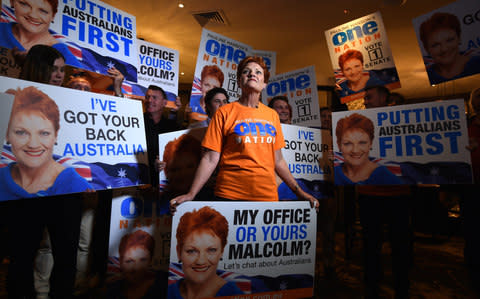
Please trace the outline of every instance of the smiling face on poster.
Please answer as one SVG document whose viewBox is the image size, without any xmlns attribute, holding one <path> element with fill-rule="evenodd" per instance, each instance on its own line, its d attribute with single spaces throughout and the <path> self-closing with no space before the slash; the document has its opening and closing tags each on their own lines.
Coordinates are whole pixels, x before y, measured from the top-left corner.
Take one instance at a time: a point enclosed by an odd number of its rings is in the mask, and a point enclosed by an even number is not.
<svg viewBox="0 0 480 299">
<path fill-rule="evenodd" d="M 6 133 L 6 142 L 3 147 L 1 159 L 2 173 L 2 200 L 80 192 L 89 189 L 99 190 L 145 184 L 148 180 L 148 163 L 141 101 L 127 101 L 114 97 L 4 77 L 0 77 L 0 86 L 9 86 L 9 93 L 14 94 L 14 102 L 7 126 L 0 129 Z M 23 180 L 28 175 L 34 183 L 27 186 L 23 184 Z"/>
<path fill-rule="evenodd" d="M 470 154 L 467 149 L 468 141 L 464 104 L 464 100 L 450 100 L 441 102 L 406 105 L 396 107 L 374 108 L 352 112 L 333 112 L 332 117 L 334 128 L 334 137 L 333 144 L 336 158 L 334 172 L 336 185 L 365 184 L 377 185 L 382 184 L 456 184 L 472 182 Z"/>
<path fill-rule="evenodd" d="M 377 12 L 349 22 L 326 31 L 325 34 L 335 75 L 338 90 L 342 103 L 349 102 L 363 97 L 365 88 L 371 86 L 383 85 L 391 89 L 400 88 L 400 83 L 380 12 Z"/>
<path fill-rule="evenodd" d="M 136 68 L 138 63 L 136 39 L 136 20 L 134 16 L 100 1 L 46 0 L 2 0 L 2 10 L 0 28 L 1 35 L 0 46 L 8 48 L 17 48 L 21 51 L 28 51 L 34 44 L 41 44 L 52 46 L 62 53 L 68 65 L 108 75 L 107 70 L 115 66 L 125 77 L 126 81 L 137 82 Z"/>
<path fill-rule="evenodd" d="M 147 294 L 156 298 L 165 298 L 169 260 L 171 229 L 171 216 L 161 213 L 161 201 L 157 198 L 153 198 L 149 192 L 129 189 L 131 190 L 117 190 L 113 192 L 111 212 L 106 286 L 107 298 L 114 298 L 123 297 L 133 293 L 138 297 L 143 297 Z"/>
<path fill-rule="evenodd" d="M 280 295 L 289 298 L 295 293 L 299 297 L 309 297 L 313 295 L 313 281 L 315 258 L 315 247 L 316 221 L 315 211 L 305 202 L 287 202 L 282 204 L 270 202 L 245 202 L 237 203 L 217 202 L 213 205 L 209 202 L 190 202 L 180 205 L 173 218 L 172 227 L 173 234 L 170 255 L 171 259 L 170 268 L 168 298 L 186 297 L 184 292 L 191 292 L 195 286 L 201 285 L 199 297 L 213 297 L 264 293 Z"/>
<path fill-rule="evenodd" d="M 478 12 L 480 9 L 480 4 L 475 0 L 460 0 L 413 19 L 413 22 L 424 61 L 429 80 L 432 85 L 473 75 L 480 73 L 480 45 L 479 41 L 480 35 L 480 22 L 478 22 Z"/>
</svg>

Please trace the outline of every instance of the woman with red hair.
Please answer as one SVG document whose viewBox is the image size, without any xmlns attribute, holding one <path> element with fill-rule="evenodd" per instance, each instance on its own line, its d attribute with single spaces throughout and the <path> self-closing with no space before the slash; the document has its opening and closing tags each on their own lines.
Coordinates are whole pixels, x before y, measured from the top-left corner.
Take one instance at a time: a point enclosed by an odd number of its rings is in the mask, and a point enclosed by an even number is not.
<svg viewBox="0 0 480 299">
<path fill-rule="evenodd" d="M 216 274 L 217 268 L 227 242 L 228 232 L 228 222 L 224 216 L 217 211 L 207 206 L 200 209 L 185 213 L 180 219 L 177 229 L 176 237 L 177 241 L 176 249 L 178 258 L 182 264 L 182 268 L 185 278 L 168 286 L 168 299 L 199 298 L 210 298 L 224 296 L 240 295 L 244 293 L 238 288 L 234 282 L 228 282 Z"/>
<path fill-rule="evenodd" d="M 339 56 L 338 63 L 341 70 L 346 80 L 339 84 L 341 89 L 340 92 L 340 97 L 345 97 L 355 93 L 363 92 L 366 87 L 371 86 L 384 85 L 385 83 L 372 72 L 364 71 L 363 63 L 364 63 L 363 55 L 360 51 L 356 50 L 349 50 Z"/>
<path fill-rule="evenodd" d="M 167 285 L 167 279 L 166 274 L 160 273 L 155 273 L 151 268 L 152 259 L 154 255 L 155 241 L 153 237 L 148 233 L 142 230 L 138 230 L 131 233 L 124 235 L 121 240 L 118 249 L 121 274 L 121 279 L 115 281 L 108 287 L 106 299 L 151 298 L 164 298 Z"/>
<path fill-rule="evenodd" d="M 461 37 L 461 26 L 460 22 L 456 16 L 451 13 L 438 13 L 434 14 L 420 25 L 420 38 L 426 52 L 430 55 L 433 60 L 433 64 L 427 67 L 427 72 L 431 84 L 437 84 L 442 82 L 476 74 L 480 72 L 480 56 L 468 55 L 460 52 L 459 46 L 462 42 Z"/>
<path fill-rule="evenodd" d="M 51 46 L 60 52 L 65 58 L 66 64 L 78 67 L 82 67 L 80 63 L 70 51 L 66 44 L 60 42 L 50 33 L 49 28 L 50 24 L 52 23 L 57 12 L 58 0 L 10 0 L 11 5 L 15 11 L 16 22 L 4 23 L 0 23 L 0 46 L 8 48 L 16 48 L 20 51 L 28 52 L 32 46 L 39 44 Z"/>
<path fill-rule="evenodd" d="M 237 81 L 242 93 L 238 101 L 220 107 L 213 117 L 202 142 L 205 151 L 192 184 L 188 193 L 170 200 L 171 212 L 175 212 L 177 205 L 183 202 L 193 200 L 215 170 L 219 164 L 215 187 L 215 195 L 218 200 L 237 200 L 278 201 L 276 178 L 276 173 L 297 196 L 299 200 L 309 200 L 312 207 L 319 208 L 318 200 L 301 189 L 292 175 L 281 153 L 281 149 L 285 144 L 278 113 L 265 105 L 260 101 L 262 90 L 266 87 L 269 77 L 269 72 L 264 60 L 260 57 L 248 56 L 238 63 L 237 74 Z"/>
</svg>

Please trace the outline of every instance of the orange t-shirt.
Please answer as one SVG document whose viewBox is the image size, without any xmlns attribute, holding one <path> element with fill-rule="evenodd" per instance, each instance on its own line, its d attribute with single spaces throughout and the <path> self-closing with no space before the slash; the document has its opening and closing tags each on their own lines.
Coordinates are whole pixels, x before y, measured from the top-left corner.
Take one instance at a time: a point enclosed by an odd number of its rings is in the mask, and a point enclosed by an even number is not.
<svg viewBox="0 0 480 299">
<path fill-rule="evenodd" d="M 202 142 L 202 146 L 211 150 L 221 153 L 219 165 L 219 172 L 216 179 L 215 196 L 237 200 L 270 201 L 278 201 L 278 197 L 275 173 L 275 151 L 284 147 L 285 143 L 277 112 L 261 103 L 260 102 L 258 108 L 245 107 L 236 101 L 220 108 L 213 117 Z"/>
</svg>

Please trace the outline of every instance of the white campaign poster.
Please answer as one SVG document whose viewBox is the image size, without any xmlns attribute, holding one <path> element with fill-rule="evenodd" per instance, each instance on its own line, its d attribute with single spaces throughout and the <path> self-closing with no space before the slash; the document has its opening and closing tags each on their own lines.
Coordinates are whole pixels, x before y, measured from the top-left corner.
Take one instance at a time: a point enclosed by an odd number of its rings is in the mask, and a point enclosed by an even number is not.
<svg viewBox="0 0 480 299">
<path fill-rule="evenodd" d="M 332 137 L 335 154 L 335 185 L 353 184 L 352 180 L 346 175 L 342 168 L 358 165 L 366 165 L 361 161 L 367 159 L 379 165 L 366 181 L 359 182 L 363 184 L 455 184 L 472 182 L 470 153 L 467 149 L 468 141 L 467 124 L 465 114 L 464 100 L 460 99 L 398 106 L 332 113 L 333 130 L 341 135 Z M 363 137 L 358 139 L 351 132 L 360 132 Z M 374 138 L 368 137 L 371 133 Z"/>
<path fill-rule="evenodd" d="M 429 80 L 432 85 L 473 75 L 480 73 L 480 2 L 477 0 L 459 0 L 447 5 L 439 8 L 413 19 L 413 23 Z"/>
<path fill-rule="evenodd" d="M 272 51 L 258 50 L 252 50 L 251 55 L 258 56 L 262 57 L 264 60 L 268 68 L 270 73 L 270 77 L 274 76 L 276 73 L 276 52 Z"/>
<path fill-rule="evenodd" d="M 190 106 L 192 111 L 191 118 L 198 120 L 204 120 L 207 116 L 204 108 L 203 95 L 209 90 L 214 87 L 223 87 L 228 93 L 230 98 L 230 102 L 235 101 L 240 97 L 240 90 L 237 85 L 237 80 L 236 75 L 238 63 L 250 54 L 251 50 L 250 46 L 232 39 L 203 28 L 197 59 L 190 101 Z"/>
<path fill-rule="evenodd" d="M 137 82 L 137 67 L 138 63 L 136 29 L 136 17 L 98 0 L 60 0 L 57 7 L 51 7 L 48 1 L 42 1 L 41 4 L 47 20 L 51 26 L 37 29 L 45 31 L 49 30 L 50 34 L 57 42 L 52 46 L 61 52 L 69 65 L 106 75 L 109 68 L 116 67 L 125 77 L 124 89 L 127 94 L 132 93 L 127 82 Z M 29 31 L 28 23 L 23 20 L 22 16 L 26 13 L 21 7 L 21 1 L 2 0 L 2 11 L 0 19 L 0 31 L 2 35 L 0 46 L 11 48 L 17 47 L 20 51 L 26 49 L 13 35 L 11 30 L 15 26 L 20 26 Z"/>
<path fill-rule="evenodd" d="M 139 96 L 144 96 L 149 85 L 155 85 L 160 87 L 166 92 L 168 100 L 167 107 L 176 108 L 175 99 L 178 94 L 179 70 L 179 51 L 141 40 L 137 40 L 138 46 L 138 80 L 137 89 L 134 89 L 134 93 Z"/>
<path fill-rule="evenodd" d="M 400 87 L 400 82 L 380 12 L 376 12 L 325 31 L 325 34 L 336 81 L 342 103 L 344 103 L 364 97 L 364 89 L 369 86 L 383 85 L 391 90 Z"/>
<path fill-rule="evenodd" d="M 238 294 L 243 298 L 310 298 L 313 294 L 315 266 L 316 222 L 316 211 L 310 207 L 308 202 L 239 202 L 235 201 L 223 202 L 198 202 L 192 201 L 179 205 L 172 221 L 172 235 L 170 256 L 169 289 L 168 298 L 173 298 L 178 291 L 180 282 L 187 286 L 193 280 L 200 280 L 202 275 L 197 271 L 192 271 L 192 266 L 195 261 L 195 253 L 201 256 L 209 253 L 211 265 L 207 271 L 218 276 L 227 282 L 226 287 L 221 290 L 213 290 L 217 297 L 230 298 Z M 208 281 L 202 281 L 204 288 L 210 288 Z M 208 253 L 203 251 L 209 249 Z"/>
<path fill-rule="evenodd" d="M 160 201 L 147 190 L 115 190 L 113 194 L 111 210 L 106 287 L 107 295 L 110 295 L 131 292 L 148 292 L 148 294 L 154 294 L 159 298 L 164 298 L 166 294 L 156 292 L 160 290 L 164 291 L 166 283 L 170 257 L 171 223 L 172 217 L 164 213 L 164 209 Z M 130 283 L 139 279 L 144 280 L 149 290 L 138 289 L 134 290 L 127 290 Z"/>
<path fill-rule="evenodd" d="M 299 186 L 305 191 L 318 199 L 331 197 L 333 180 L 333 166 L 328 157 L 329 149 L 332 149 L 332 139 L 329 131 L 320 129 L 285 124 L 281 124 L 286 145 L 282 150 L 282 154 L 286 162 L 291 173 L 296 180 Z M 281 181 L 278 187 L 279 200 L 296 200 L 296 195 Z"/>
<path fill-rule="evenodd" d="M 22 104 L 16 113 L 23 116 L 35 109 L 33 115 L 51 113 L 50 118 L 45 116 L 54 126 L 56 117 L 54 111 L 58 108 L 58 118 L 59 127 L 54 139 L 55 144 L 42 144 L 41 151 L 36 151 L 39 145 L 18 143 L 19 137 L 24 136 L 30 137 L 34 136 L 36 126 L 30 126 L 28 122 L 19 122 L 19 130 L 9 131 L 8 144 L 4 142 L 1 159 L 1 164 L 5 167 L 12 163 L 28 163 L 38 159 L 38 163 L 49 159 L 48 155 L 53 153 L 53 159 L 66 168 L 73 168 L 81 177 L 87 181 L 90 188 L 95 190 L 133 186 L 148 183 L 148 163 L 142 107 L 142 102 L 135 100 L 130 100 L 107 95 L 93 93 L 4 77 L 0 77 L 0 93 L 15 92 L 15 100 Z M 25 197 L 41 196 L 66 193 L 72 193 L 68 184 L 42 194 L 31 194 Z M 28 154 L 25 158 L 21 146 L 29 146 Z M 5 186 L 0 189 L 6 193 L 12 191 Z M 42 131 L 41 136 L 50 136 L 49 131 Z M 1 127 L 2 132 L 7 132 L 7 127 Z M 21 107 L 35 107 L 27 110 Z M 37 102 L 45 106 L 35 106 Z"/>
<path fill-rule="evenodd" d="M 314 66 L 311 66 L 281 74 L 271 77 L 267 86 L 262 93 L 262 100 L 266 105 L 275 96 L 283 95 L 287 97 L 292 108 L 292 124 L 306 126 L 320 127 L 320 114 L 316 81 L 316 76 Z"/>
</svg>

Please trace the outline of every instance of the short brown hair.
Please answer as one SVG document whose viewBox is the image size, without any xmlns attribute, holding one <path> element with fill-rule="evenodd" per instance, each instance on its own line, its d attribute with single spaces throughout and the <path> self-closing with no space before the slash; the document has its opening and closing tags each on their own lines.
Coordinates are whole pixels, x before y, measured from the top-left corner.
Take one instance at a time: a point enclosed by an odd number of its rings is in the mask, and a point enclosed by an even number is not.
<svg viewBox="0 0 480 299">
<path fill-rule="evenodd" d="M 237 70 L 237 79 L 238 81 L 241 76 L 241 74 L 243 70 L 247 65 L 248 63 L 253 62 L 257 63 L 263 69 L 264 73 L 264 82 L 267 83 L 269 79 L 270 75 L 268 68 L 265 62 L 262 57 L 256 56 L 248 56 L 243 59 L 242 59 L 238 65 Z"/>
<path fill-rule="evenodd" d="M 224 75 L 222 71 L 218 66 L 214 65 L 207 65 L 203 67 L 201 74 L 201 80 L 203 81 L 207 76 L 211 76 L 215 78 L 219 81 L 221 87 L 222 85 L 223 87 Z"/>
<path fill-rule="evenodd" d="M 461 34 L 461 26 L 459 20 L 454 14 L 446 13 L 439 12 L 434 14 L 429 18 L 421 24 L 419 31 L 421 40 L 425 50 L 428 52 L 428 39 L 431 33 L 432 33 L 439 29 L 451 29 L 455 31 L 459 38 Z"/>
<path fill-rule="evenodd" d="M 38 112 L 44 115 L 48 120 L 52 122 L 56 133 L 57 134 L 60 127 L 60 122 L 59 109 L 56 103 L 46 94 L 36 88 L 36 87 L 31 86 L 23 89 L 18 89 L 12 93 L 15 95 L 8 126 L 8 130 L 9 130 L 11 122 L 14 116 L 19 113 L 24 111 L 33 112 Z"/>
<path fill-rule="evenodd" d="M 180 252 L 183 247 L 185 239 L 192 233 L 196 231 L 211 231 L 220 239 L 223 250 L 227 243 L 228 231 L 228 221 L 223 215 L 211 207 L 205 206 L 200 209 L 185 213 L 180 219 L 177 229 L 176 235 L 177 243 L 177 252 Z"/>
<path fill-rule="evenodd" d="M 338 121 L 336 127 L 336 132 L 337 144 L 339 148 L 344 134 L 348 131 L 354 129 L 359 129 L 365 132 L 369 137 L 372 142 L 374 138 L 374 125 L 372 120 L 363 115 L 356 113 L 350 115 L 343 118 Z"/>
<path fill-rule="evenodd" d="M 152 236 L 148 233 L 142 230 L 138 230 L 134 232 L 123 236 L 120 242 L 118 252 L 119 250 L 119 257 L 121 262 L 125 254 L 129 249 L 139 247 L 148 250 L 152 258 L 154 254 L 155 241 Z"/>
<path fill-rule="evenodd" d="M 351 59 L 358 59 L 362 64 L 363 66 L 364 58 L 363 60 L 363 55 L 360 51 L 356 50 L 348 50 L 341 55 L 339 56 L 338 61 L 339 66 L 342 71 L 343 71 L 343 67 L 345 62 Z"/>
</svg>

